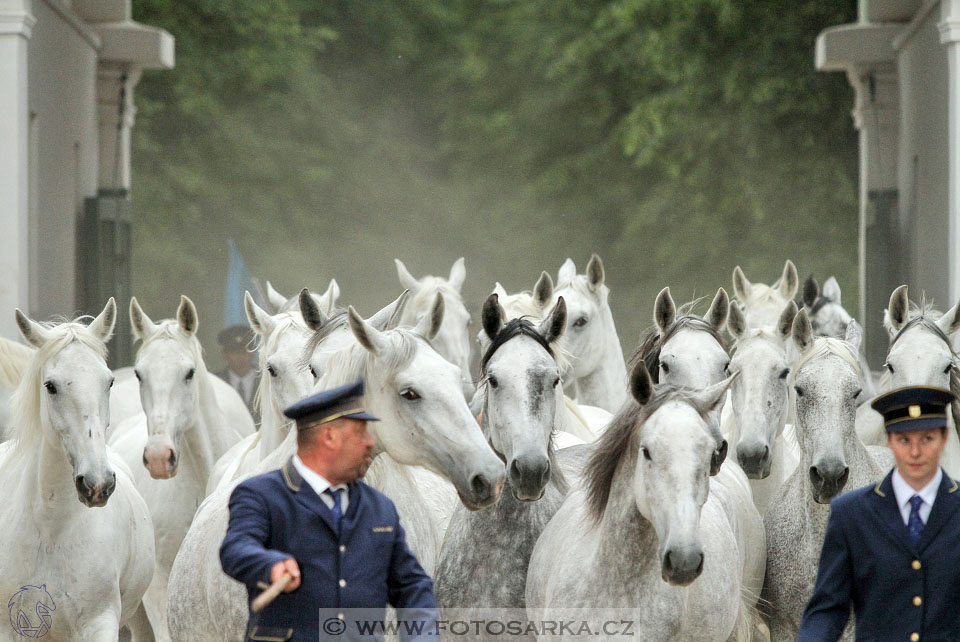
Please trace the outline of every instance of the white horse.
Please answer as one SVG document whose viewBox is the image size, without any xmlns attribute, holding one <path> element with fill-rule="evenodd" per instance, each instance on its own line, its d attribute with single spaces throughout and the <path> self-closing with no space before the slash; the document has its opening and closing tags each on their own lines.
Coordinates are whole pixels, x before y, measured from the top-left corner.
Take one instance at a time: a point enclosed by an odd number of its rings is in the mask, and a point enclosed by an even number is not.
<svg viewBox="0 0 960 642">
<path fill-rule="evenodd" d="M 855 488 L 879 481 L 893 462 L 889 449 L 863 446 L 854 429 L 855 414 L 861 392 L 858 352 L 862 334 L 859 325 L 853 320 L 848 325 L 845 340 L 814 336 L 805 311 L 800 311 L 793 322 L 792 335 L 801 356 L 795 370 L 797 434 L 802 454 L 801 463 L 783 485 L 764 518 L 767 536 L 767 571 L 763 596 L 770 605 L 770 626 L 773 642 L 793 640 L 796 636 L 805 606 L 812 593 L 829 513 L 829 501 L 846 488 Z M 844 638 L 852 641 L 852 631 L 848 630 Z"/>
<path fill-rule="evenodd" d="M 443 359 L 425 340 L 435 328 L 438 316 L 433 309 L 413 331 L 400 329 L 380 331 L 349 308 L 348 323 L 356 341 L 329 358 L 327 371 L 318 386 L 322 389 L 353 381 L 360 375 L 366 381 L 365 408 L 382 419 L 368 426 L 377 443 L 376 456 L 365 481 L 391 496 L 397 507 L 410 544 L 424 568 L 432 572 L 439 547 L 435 518 L 424 501 L 410 471 L 421 465 L 451 481 L 464 504 L 476 510 L 495 503 L 503 483 L 503 465 L 488 446 L 463 399 L 459 369 Z M 183 544 L 171 574 L 168 619 L 175 642 L 233 641 L 241 638 L 248 615 L 245 588 L 222 573 L 218 553 L 228 522 L 228 501 L 232 488 L 220 488 L 203 503 Z M 292 431 L 283 444 L 259 464 L 259 473 L 277 468 L 296 452 L 295 435 Z"/>
<path fill-rule="evenodd" d="M 643 339 L 631 362 L 643 361 L 654 383 L 661 383 L 679 388 L 704 389 L 716 384 L 730 376 L 730 359 L 720 333 L 726 327 L 730 302 L 724 288 L 719 288 L 704 318 L 689 313 L 697 302 L 686 304 L 677 309 L 667 286 L 659 293 L 654 306 L 654 326 Z M 761 591 L 766 560 L 762 517 L 755 505 L 748 479 L 736 461 L 727 459 L 728 445 L 720 426 L 720 407 L 709 415 L 708 427 L 716 445 L 711 461 L 711 474 L 726 490 L 730 500 L 725 506 L 731 522 L 739 525 L 738 547 L 744 564 L 742 574 L 745 593 L 753 597 L 748 606 L 754 607 Z"/>
<path fill-rule="evenodd" d="M 960 329 L 960 302 L 941 316 L 923 306 L 910 308 L 907 285 L 902 285 L 892 293 L 884 322 L 891 336 L 891 342 L 884 367 L 886 371 L 881 380 L 881 390 L 886 391 L 907 386 L 932 386 L 949 389 L 956 394 L 960 393 L 960 379 L 958 375 L 958 358 L 949 338 Z M 886 439 L 882 416 L 864 403 L 857 411 L 857 432 L 865 443 L 875 445 L 886 445 Z M 941 464 L 950 476 L 960 476 L 960 441 L 957 434 L 957 421 L 960 406 L 955 400 L 948 421 L 947 443 L 941 458 Z"/>
<path fill-rule="evenodd" d="M 526 319 L 514 319 L 505 324 L 497 294 L 491 294 L 482 307 L 482 324 L 487 336 L 494 339 L 481 361 L 481 377 L 477 395 L 482 397 L 482 430 L 494 450 L 507 466 L 507 484 L 498 502 L 487 510 L 472 512 L 458 505 L 443 541 L 437 568 L 436 594 L 440 607 L 522 608 L 529 556 L 543 528 L 559 507 L 567 491 L 567 483 L 556 462 L 553 441 L 557 421 L 564 409 L 559 367 L 553 347 L 565 327 L 566 311 L 562 297 L 551 315 L 537 326 Z"/>
<path fill-rule="evenodd" d="M 791 375 L 793 364 L 786 346 L 798 308 L 791 300 L 783 306 L 776 328 L 748 328 L 745 318 L 735 302 L 730 305 L 727 326 L 736 343 L 729 367 L 730 371 L 740 374 L 731 387 L 731 412 L 726 414 L 722 428 L 737 461 L 749 479 L 755 505 L 763 516 L 783 482 L 795 469 L 799 456 L 791 430 L 787 430 L 792 408 Z"/>
<path fill-rule="evenodd" d="M 572 385 L 577 403 L 601 408 L 609 412 L 617 412 L 627 397 L 627 374 L 625 361 L 608 301 L 609 289 L 604 283 L 605 277 L 603 263 L 596 254 L 592 254 L 587 266 L 586 274 L 578 275 L 573 261 L 569 257 L 559 269 L 557 285 L 552 296 L 554 302 L 561 296 L 565 299 L 567 308 L 567 325 L 561 345 L 571 355 L 569 371 L 563 373 L 566 392 L 570 394 Z"/>
<path fill-rule="evenodd" d="M 834 276 L 830 276 L 824 284 L 822 290 L 812 274 L 804 283 L 802 294 L 803 302 L 815 335 L 844 339 L 847 326 L 853 317 L 843 308 L 840 287 Z M 874 377 L 861 345 L 859 357 L 863 383 L 863 391 L 861 397 L 861 403 L 871 400 L 877 393 Z"/>
<path fill-rule="evenodd" d="M 33 353 L 33 349 L 17 342 L 0 337 L 0 444 L 6 439 L 6 433 L 11 424 L 12 409 L 9 404 L 10 397 L 22 378 L 22 374 Z"/>
<path fill-rule="evenodd" d="M 531 620 L 584 620 L 599 632 L 602 620 L 632 621 L 632 636 L 614 639 L 683 642 L 722 642 L 749 636 L 750 617 L 741 595 L 741 562 L 734 530 L 717 495 L 724 490 L 708 481 L 715 443 L 707 425 L 709 414 L 723 401 L 730 379 L 698 392 L 666 386 L 656 392 L 644 365 L 640 361 L 632 372 L 630 388 L 637 403 L 626 404 L 597 444 L 586 471 L 587 488 L 572 490 L 539 539 L 530 560 L 526 590 L 527 607 Z M 561 640 L 581 638 L 559 636 Z"/>
<path fill-rule="evenodd" d="M 732 277 L 734 294 L 741 306 L 747 329 L 774 327 L 785 305 L 794 298 L 799 286 L 798 274 L 794 263 L 787 258 L 780 278 L 771 286 L 758 283 L 752 283 L 747 279 L 739 265 L 734 268 Z"/>
<path fill-rule="evenodd" d="M 401 260 L 395 259 L 396 267 L 400 284 L 411 292 L 411 301 L 404 308 L 400 322 L 402 326 L 414 327 L 429 312 L 438 293 L 444 297 L 444 308 L 443 321 L 432 342 L 438 352 L 451 363 L 460 368 L 465 398 L 469 399 L 473 395 L 474 389 L 471 372 L 471 341 L 469 332 L 470 316 L 463 302 L 461 291 L 466 275 L 464 258 L 460 257 L 453 265 L 447 279 L 429 275 L 418 280 L 410 274 Z"/>
<path fill-rule="evenodd" d="M 14 421 L 9 440 L 0 450 L 0 484 L 5 498 L 0 507 L 0 518 L 7 526 L 0 545 L 0 595 L 9 602 L 10 620 L 0 627 L 0 640 L 7 642 L 41 637 L 52 642 L 117 642 L 120 627 L 129 627 L 139 640 L 150 640 L 150 626 L 139 603 L 153 576 L 154 545 L 149 511 L 133 485 L 125 466 L 106 448 L 105 435 L 109 422 L 109 390 L 114 377 L 105 363 L 106 343 L 113 331 L 117 308 L 112 297 L 100 315 L 87 326 L 76 322 L 53 325 L 35 323 L 16 310 L 16 319 L 21 332 L 34 348 L 14 396 Z"/>
<path fill-rule="evenodd" d="M 215 376 L 207 371 L 196 334 L 198 319 L 194 303 L 183 295 L 175 319 L 153 322 L 143 311 L 135 298 L 131 299 L 129 312 L 133 331 L 142 342 L 133 367 L 140 382 L 140 395 L 144 412 L 121 423 L 109 441 L 133 472 L 135 484 L 150 508 L 156 539 L 156 571 L 143 603 L 159 642 L 169 639 L 166 629 L 166 586 L 172 564 L 197 508 L 206 495 L 207 482 L 215 463 L 241 437 L 219 404 L 214 389 Z"/>
</svg>

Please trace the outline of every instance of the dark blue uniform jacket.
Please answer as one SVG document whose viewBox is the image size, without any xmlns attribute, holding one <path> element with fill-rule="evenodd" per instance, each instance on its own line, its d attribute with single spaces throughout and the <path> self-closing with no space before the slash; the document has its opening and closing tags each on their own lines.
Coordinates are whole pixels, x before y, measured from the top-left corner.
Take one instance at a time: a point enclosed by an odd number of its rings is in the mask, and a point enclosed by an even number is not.
<svg viewBox="0 0 960 642">
<path fill-rule="evenodd" d="M 301 586 L 293 592 L 281 594 L 259 614 L 250 617 L 247 639 L 316 642 L 341 631 L 347 635 L 332 635 L 329 639 L 348 640 L 356 630 L 346 630 L 328 622 L 321 638 L 321 621 L 338 615 L 361 617 L 348 609 L 370 609 L 382 619 L 387 602 L 397 608 L 419 610 L 429 619 L 437 614 L 432 582 L 407 546 L 395 506 L 389 498 L 360 481 L 349 484 L 349 504 L 337 534 L 330 509 L 298 473 L 290 460 L 280 469 L 244 481 L 234 489 L 229 502 L 229 525 L 219 553 L 224 572 L 245 584 L 251 602 L 269 582 L 270 570 L 275 563 L 293 556 L 301 570 Z"/>
<path fill-rule="evenodd" d="M 806 607 L 797 642 L 830 642 L 839 639 L 848 620 L 850 607 L 854 609 L 857 642 L 955 642 L 960 639 L 960 496 L 957 483 L 944 473 L 940 487 L 918 545 L 912 544 L 896 501 L 891 482 L 892 471 L 880 483 L 845 493 L 833 500 L 813 596 Z"/>
</svg>

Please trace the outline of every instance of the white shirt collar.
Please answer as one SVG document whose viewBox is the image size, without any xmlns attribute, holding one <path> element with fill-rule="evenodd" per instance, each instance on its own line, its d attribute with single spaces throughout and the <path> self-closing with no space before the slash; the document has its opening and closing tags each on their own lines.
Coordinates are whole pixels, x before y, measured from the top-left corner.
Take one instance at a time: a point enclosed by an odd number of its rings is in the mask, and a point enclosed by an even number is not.
<svg viewBox="0 0 960 642">
<path fill-rule="evenodd" d="M 329 508 L 333 508 L 333 498 L 324 492 L 329 488 L 340 489 L 344 490 L 341 497 L 341 510 L 345 515 L 349 500 L 348 496 L 349 492 L 347 484 L 339 484 L 333 487 L 330 482 L 321 475 L 305 465 L 298 455 L 294 455 L 292 461 L 295 468 L 300 474 L 304 481 L 309 484 L 316 493 L 327 504 Z"/>
<path fill-rule="evenodd" d="M 902 512 L 908 504 L 911 498 L 915 495 L 919 495 L 926 506 L 932 507 L 939 489 L 943 475 L 942 469 L 938 467 L 937 472 L 933 479 L 921 489 L 918 491 L 909 486 L 900 474 L 898 469 L 894 468 L 892 476 L 892 485 L 898 506 Z"/>
</svg>

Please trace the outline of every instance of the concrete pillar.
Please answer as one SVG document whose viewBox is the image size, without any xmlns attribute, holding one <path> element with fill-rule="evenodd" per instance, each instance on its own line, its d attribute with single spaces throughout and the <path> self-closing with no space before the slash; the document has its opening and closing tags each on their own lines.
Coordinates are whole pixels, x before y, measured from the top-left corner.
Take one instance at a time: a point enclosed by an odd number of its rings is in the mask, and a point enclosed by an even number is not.
<svg viewBox="0 0 960 642">
<path fill-rule="evenodd" d="M 28 103 L 28 43 L 36 20 L 32 14 L 30 0 L 0 0 L 0 337 L 19 338 L 12 309 L 20 307 L 29 314 L 29 179 L 30 119 Z"/>
<path fill-rule="evenodd" d="M 101 62 L 98 67 L 97 82 L 99 153 L 99 171 L 98 184 L 101 189 L 130 189 L 131 149 L 131 132 L 135 121 L 134 90 L 141 76 L 141 68 L 113 62 Z"/>
<path fill-rule="evenodd" d="M 941 0 L 941 21 L 938 25 L 941 43 L 945 46 L 949 72 L 948 105 L 948 152 L 949 156 L 948 205 L 948 236 L 949 250 L 947 258 L 949 301 L 960 300 L 960 0 Z"/>
</svg>

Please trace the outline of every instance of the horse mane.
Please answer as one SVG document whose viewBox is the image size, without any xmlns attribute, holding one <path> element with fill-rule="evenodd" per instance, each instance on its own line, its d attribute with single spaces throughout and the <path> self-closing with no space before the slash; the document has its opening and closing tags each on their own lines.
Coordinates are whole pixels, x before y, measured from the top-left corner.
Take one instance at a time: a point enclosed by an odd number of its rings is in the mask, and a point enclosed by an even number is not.
<svg viewBox="0 0 960 642">
<path fill-rule="evenodd" d="M 107 345 L 94 336 L 81 321 L 90 317 L 81 317 L 69 322 L 46 322 L 40 324 L 52 333 L 49 340 L 34 351 L 26 364 L 20 381 L 10 400 L 10 406 L 12 410 L 12 422 L 7 435 L 14 443 L 14 457 L 25 455 L 37 449 L 43 438 L 43 431 L 40 417 L 41 409 L 42 365 L 69 345 L 76 342 L 90 349 L 105 362 L 107 355 Z"/>
<path fill-rule="evenodd" d="M 0 336 L 0 386 L 9 389 L 16 388 L 22 377 L 24 369 L 34 351 L 32 348 Z"/>
<path fill-rule="evenodd" d="M 636 457 L 638 445 L 636 441 L 645 423 L 660 407 L 673 400 L 680 400 L 689 403 L 703 416 L 703 410 L 694 403 L 694 390 L 664 384 L 656 389 L 652 398 L 645 404 L 641 405 L 632 400 L 623 405 L 611 421 L 610 425 L 595 443 L 593 451 L 584 469 L 585 489 L 588 513 L 596 525 L 603 517 L 608 502 L 615 474 L 623 459 Z"/>
<path fill-rule="evenodd" d="M 628 371 L 632 371 L 639 361 L 643 361 L 654 383 L 659 383 L 660 359 L 660 352 L 663 346 L 682 329 L 687 328 L 697 331 L 704 331 L 711 335 L 726 352 L 728 347 L 722 336 L 716 328 L 699 316 L 687 313 L 699 300 L 682 305 L 678 310 L 678 314 L 673 323 L 661 334 L 659 326 L 654 325 L 645 332 L 638 347 L 628 359 Z"/>
<path fill-rule="evenodd" d="M 339 328 L 346 326 L 348 322 L 346 309 L 336 309 L 329 317 L 327 322 L 312 334 L 305 347 L 302 359 L 302 366 L 308 367 L 311 358 L 323 341 Z"/>
<path fill-rule="evenodd" d="M 262 373 L 266 370 L 268 357 L 276 352 L 279 341 L 279 337 L 289 330 L 294 329 L 305 335 L 311 334 L 310 330 L 304 326 L 297 313 L 292 312 L 282 312 L 272 317 L 275 324 L 273 331 L 265 337 L 256 332 L 256 349 L 258 353 L 258 371 L 261 383 L 257 388 L 254 399 L 254 407 L 258 410 L 262 409 L 262 394 L 264 387 L 270 385 L 270 376 L 264 377 Z M 302 361 L 298 364 L 303 366 Z"/>
<path fill-rule="evenodd" d="M 374 366 L 374 360 L 379 359 L 357 342 L 338 350 L 331 358 L 326 373 L 324 374 L 322 388 L 326 389 L 351 383 L 362 376 L 367 379 L 367 374 Z M 382 333 L 390 342 L 393 349 L 385 362 L 377 361 L 375 368 L 384 374 L 384 379 L 389 379 L 401 368 L 413 358 L 418 340 L 427 343 L 422 337 L 408 330 L 400 328 L 386 331 Z"/>
<path fill-rule="evenodd" d="M 858 377 L 862 377 L 862 370 L 857 352 L 848 341 L 828 337 L 816 337 L 812 345 L 807 350 L 800 354 L 797 364 L 794 368 L 794 372 L 798 372 L 810 362 L 830 355 L 834 355 L 839 357 L 852 368 Z"/>
<path fill-rule="evenodd" d="M 481 359 L 480 366 L 480 375 L 484 378 L 488 361 L 498 349 L 505 343 L 518 336 L 525 336 L 531 338 L 545 350 L 550 356 L 556 360 L 556 355 L 544 336 L 538 330 L 526 317 L 518 317 L 510 320 L 502 327 L 495 337 L 491 338 L 491 342 Z"/>
<path fill-rule="evenodd" d="M 908 324 L 916 318 L 921 317 L 925 317 L 935 320 L 940 318 L 943 313 L 934 307 L 934 302 L 927 302 L 924 294 L 920 304 L 909 301 L 907 315 L 908 321 L 903 325 L 899 331 L 895 331 L 893 327 L 889 312 L 889 308 L 884 308 L 882 324 L 891 336 L 891 348 L 896 336 L 902 333 Z"/>
</svg>

